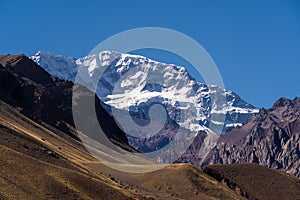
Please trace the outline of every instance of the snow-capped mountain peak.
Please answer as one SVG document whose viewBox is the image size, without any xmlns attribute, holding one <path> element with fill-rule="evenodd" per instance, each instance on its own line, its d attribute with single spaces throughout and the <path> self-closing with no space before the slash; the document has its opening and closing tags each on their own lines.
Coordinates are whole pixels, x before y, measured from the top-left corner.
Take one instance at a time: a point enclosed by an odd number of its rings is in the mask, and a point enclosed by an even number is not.
<svg viewBox="0 0 300 200">
<path fill-rule="evenodd" d="M 129 112 L 131 117 L 140 120 L 149 120 L 152 106 L 156 104 L 160 105 L 165 109 L 167 118 L 177 124 L 184 129 L 192 132 L 207 131 L 216 132 L 223 131 L 228 127 L 238 126 L 244 123 L 258 111 L 255 107 L 241 99 L 237 94 L 219 87 L 196 82 L 184 67 L 168 64 L 158 62 L 142 56 L 126 54 L 110 51 L 103 51 L 98 54 L 91 55 L 77 59 L 71 57 L 54 55 L 50 53 L 39 52 L 30 58 L 51 74 L 60 78 L 74 82 L 76 75 L 80 83 L 94 91 L 96 87 L 96 94 L 105 105 L 108 112 L 113 115 L 114 110 Z M 128 118 L 120 117 L 119 122 L 124 124 L 125 132 L 134 132 L 133 124 L 128 123 Z M 135 146 L 133 140 L 128 140 L 132 142 L 131 146 Z M 142 129 L 144 133 L 146 129 Z"/>
<path fill-rule="evenodd" d="M 76 75 L 77 70 L 76 59 L 72 57 L 57 55 L 47 52 L 38 51 L 35 55 L 30 58 L 39 65 L 43 67 L 46 71 L 52 75 L 64 80 L 68 80 L 73 81 L 74 75 Z"/>
</svg>

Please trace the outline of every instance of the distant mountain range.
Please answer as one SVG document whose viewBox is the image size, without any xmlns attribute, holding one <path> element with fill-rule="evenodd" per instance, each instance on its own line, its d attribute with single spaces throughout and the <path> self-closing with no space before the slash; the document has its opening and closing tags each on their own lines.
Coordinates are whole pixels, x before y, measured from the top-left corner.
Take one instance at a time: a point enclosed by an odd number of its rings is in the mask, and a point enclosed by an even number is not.
<svg viewBox="0 0 300 200">
<path fill-rule="evenodd" d="M 276 170 L 272 170 L 255 164 L 213 165 L 200 169 L 187 164 L 174 164 L 160 170 L 142 174 L 126 173 L 111 169 L 89 154 L 85 147 L 81 142 L 73 120 L 72 109 L 72 87 L 83 87 L 51 75 L 45 70 L 26 56 L 21 54 L 0 56 L 0 164 L 1 168 L 0 179 L 0 199 L 144 199 L 250 199 L 297 199 L 300 195 L 300 179 Z M 244 121 L 244 125 L 228 129 L 226 133 L 218 139 L 218 143 L 204 159 L 197 154 L 207 134 L 206 129 L 201 130 L 188 149 L 176 162 L 189 162 L 197 166 L 202 166 L 213 163 L 230 163 L 253 162 L 272 168 L 280 169 L 295 175 L 299 177 L 299 112 L 300 102 L 298 98 L 291 100 L 282 98 L 276 102 L 272 108 L 267 110 L 262 109 L 253 117 Z M 111 114 L 107 110 L 109 106 L 96 97 L 96 109 L 100 124 L 108 139 L 118 146 L 130 152 L 137 152 L 129 145 L 130 137 L 119 128 Z M 177 122 L 170 119 L 161 132 L 166 137 L 175 133 Z M 256 112 L 250 105 L 239 99 L 237 95 L 233 95 L 236 99 L 231 106 L 243 108 L 239 102 L 248 106 L 242 109 L 249 109 Z M 90 119 L 87 128 L 98 122 L 94 119 Z M 84 96 L 94 95 L 89 90 L 85 90 Z M 146 141 L 150 143 L 141 143 L 151 147 L 151 141 Z M 232 92 L 223 91 L 227 94 Z"/>
</svg>

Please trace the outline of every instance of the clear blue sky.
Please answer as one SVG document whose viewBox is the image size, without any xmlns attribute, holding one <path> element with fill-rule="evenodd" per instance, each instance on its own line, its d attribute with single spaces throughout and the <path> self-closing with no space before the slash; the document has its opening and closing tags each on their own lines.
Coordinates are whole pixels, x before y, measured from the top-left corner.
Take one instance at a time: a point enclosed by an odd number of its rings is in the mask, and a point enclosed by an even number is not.
<svg viewBox="0 0 300 200">
<path fill-rule="evenodd" d="M 209 53 L 219 68 L 222 75 L 226 88 L 234 91 L 247 101 L 258 107 L 270 107 L 280 97 L 293 98 L 300 95 L 300 1 L 295 0 L 277 1 L 177 1 L 164 1 L 160 0 L 142 1 L 81 1 L 29 1 L 0 0 L 0 54 L 12 54 L 23 53 L 27 55 L 32 55 L 39 50 L 48 51 L 58 54 L 80 57 L 84 56 L 101 41 L 119 32 L 134 28 L 148 26 L 155 26 L 173 29 L 186 34 L 198 41 Z M 181 65 L 190 65 L 184 61 L 172 55 L 145 50 L 141 52 L 153 59 Z"/>
</svg>

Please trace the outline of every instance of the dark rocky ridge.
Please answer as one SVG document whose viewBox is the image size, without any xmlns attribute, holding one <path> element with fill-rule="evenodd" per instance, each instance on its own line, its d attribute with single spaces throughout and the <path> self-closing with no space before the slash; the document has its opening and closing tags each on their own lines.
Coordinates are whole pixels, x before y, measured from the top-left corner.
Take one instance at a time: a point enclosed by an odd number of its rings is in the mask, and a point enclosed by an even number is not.
<svg viewBox="0 0 300 200">
<path fill-rule="evenodd" d="M 72 91 L 73 83 L 68 81 L 64 81 L 52 76 L 26 56 L 22 54 L 18 55 L 8 55 L 0 56 L 0 99 L 13 106 L 18 108 L 22 114 L 24 114 L 34 120 L 40 122 L 44 122 L 64 132 L 70 136 L 78 140 L 79 139 L 75 130 L 72 112 Z M 95 96 L 97 116 L 102 127 L 108 138 L 119 145 L 123 145 L 129 148 L 128 141 L 124 133 L 118 127 L 112 117 L 110 117 L 100 104 L 99 99 Z M 95 95 L 88 91 L 82 95 Z"/>
<path fill-rule="evenodd" d="M 202 166 L 205 165 L 215 163 L 221 164 L 244 163 L 248 162 L 252 163 L 256 163 L 270 168 L 279 169 L 292 174 L 300 178 L 300 98 L 296 98 L 293 100 L 282 98 L 275 102 L 272 108 L 266 110 L 262 108 L 258 114 L 247 122 L 245 125 L 233 129 L 229 131 L 224 135 L 220 137 L 217 145 L 206 158 Z"/>
</svg>

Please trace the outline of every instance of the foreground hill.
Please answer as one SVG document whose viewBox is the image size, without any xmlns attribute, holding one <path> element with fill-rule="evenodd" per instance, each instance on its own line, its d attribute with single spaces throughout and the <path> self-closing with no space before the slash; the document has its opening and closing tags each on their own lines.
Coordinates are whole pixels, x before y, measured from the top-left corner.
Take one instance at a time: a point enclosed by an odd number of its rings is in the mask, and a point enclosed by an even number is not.
<svg viewBox="0 0 300 200">
<path fill-rule="evenodd" d="M 22 115 L 14 108 L 0 101 L 0 150 L 1 154 L 0 163 L 1 168 L 0 179 L 0 199 L 153 199 L 246 199 L 275 199 L 295 199 L 299 198 L 300 185 L 299 180 L 287 174 L 252 164 L 219 165 L 206 167 L 203 171 L 191 165 L 182 164 L 172 165 L 160 170 L 148 173 L 137 174 L 120 172 L 109 168 L 93 158 L 83 147 L 81 143 L 54 128 L 49 125 L 42 126 Z"/>
<path fill-rule="evenodd" d="M 130 199 L 132 193 L 121 188 L 105 177 L 88 170 L 80 164 L 81 161 L 94 160 L 85 150 L 79 142 L 59 131 L 55 132 L 50 130 L 55 128 L 48 129 L 38 124 L 19 113 L 12 107 L 1 101 L 0 102 L 0 150 L 1 154 L 0 161 L 1 168 L 0 177 L 0 199 L 107 199 L 111 198 L 120 199 Z"/>
<path fill-rule="evenodd" d="M 1 101 L 0 102 L 0 151 L 1 155 L 0 160 L 1 171 L 0 176 L 0 199 L 102 199 L 203 199 L 209 199 L 213 198 L 222 199 L 243 199 L 243 198 L 222 184 L 207 175 L 200 170 L 190 165 L 175 165 L 151 173 L 139 174 L 126 173 L 113 170 L 107 167 L 91 156 L 85 149 L 80 142 L 62 132 L 47 124 L 40 125 L 21 114 L 14 108 Z"/>
<path fill-rule="evenodd" d="M 294 176 L 281 172 L 277 170 L 273 170 L 260 166 L 256 164 L 249 164 L 219 165 L 214 165 L 208 166 L 204 168 L 204 172 L 212 177 L 225 184 L 230 188 L 248 199 L 262 199 L 266 200 L 283 199 L 300 199 L 300 179 L 294 177 Z"/>
</svg>

